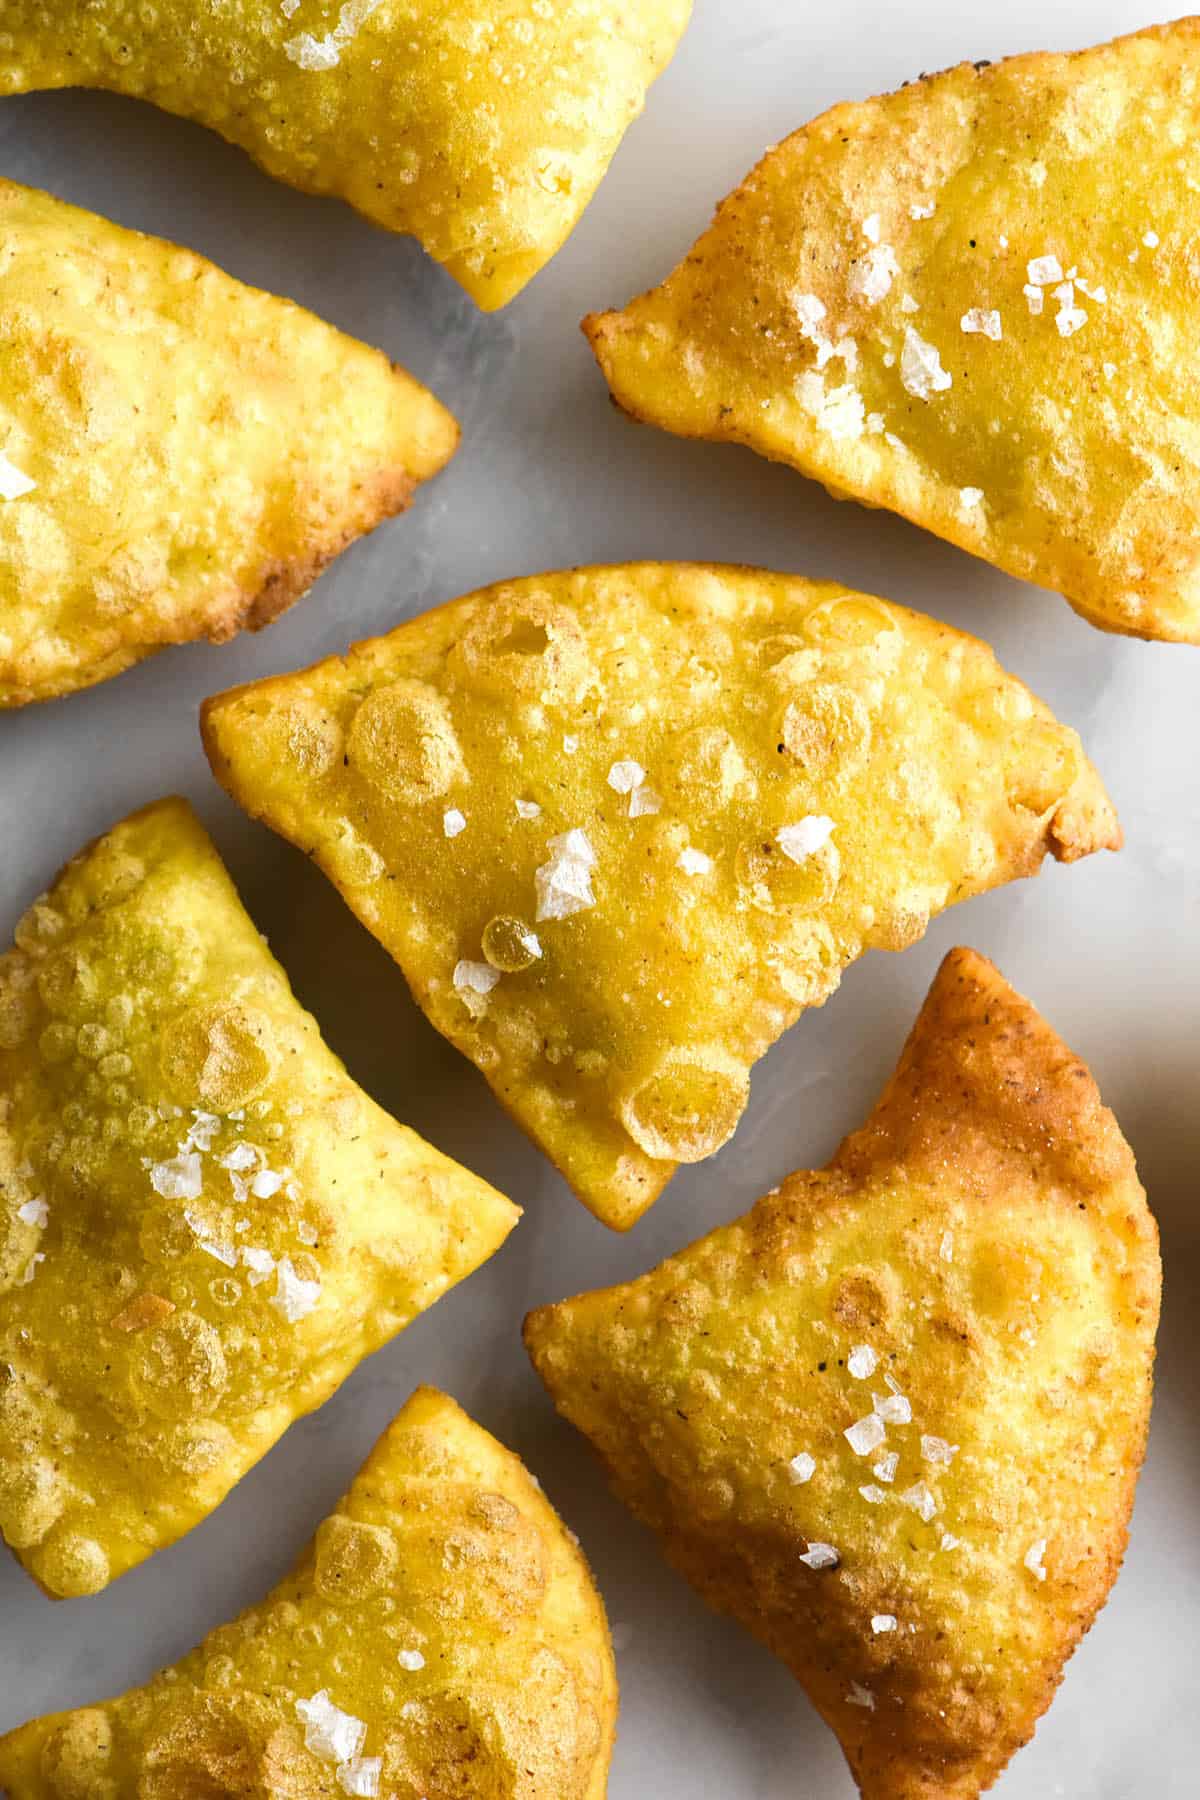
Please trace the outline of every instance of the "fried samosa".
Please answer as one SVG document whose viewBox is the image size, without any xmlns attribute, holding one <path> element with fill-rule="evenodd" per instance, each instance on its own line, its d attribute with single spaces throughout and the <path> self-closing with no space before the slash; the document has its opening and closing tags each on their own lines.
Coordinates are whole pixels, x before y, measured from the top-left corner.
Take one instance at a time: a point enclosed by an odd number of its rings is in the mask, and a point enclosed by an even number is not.
<svg viewBox="0 0 1200 1800">
<path fill-rule="evenodd" d="M 987 66 L 965 64 L 878 100 L 837 106 L 769 152 L 666 283 L 624 309 L 591 317 L 584 325 L 618 404 L 635 417 L 683 435 L 743 443 L 859 501 L 893 510 L 1015 576 L 1061 592 L 1081 615 L 1102 628 L 1149 638 L 1200 641 L 1200 361 L 1194 328 L 1200 268 L 1200 19 L 1191 18 L 1074 55 L 1030 55 Z"/>
<path fill-rule="evenodd" d="M 533 1312 L 525 1328 L 530 1355 L 560 1410 L 592 1440 L 630 1509 L 660 1534 L 668 1558 L 717 1610 L 733 1615 L 787 1665 L 837 1735 L 865 1800 L 972 1800 L 992 1783 L 1050 1702 L 1067 1659 L 1105 1601 L 1120 1565 L 1147 1428 L 1160 1279 L 1156 1231 L 1128 1148 L 1085 1067 L 982 957 L 957 950 L 944 963 L 894 1076 L 867 1125 L 847 1139 L 827 1170 L 794 1174 L 751 1211 L 634 1282 Z"/>
<path fill-rule="evenodd" d="M 252 684 L 206 703 L 204 737 L 216 776 L 239 802 L 313 857 L 397 960 L 432 1023 L 480 1067 L 498 1096 L 602 1221 L 625 1229 L 652 1203 L 679 1163 L 703 1160 L 729 1139 L 747 1102 L 750 1067 L 806 1007 L 822 1001 L 865 947 L 903 948 L 949 903 L 1035 871 L 1047 852 L 1067 861 L 1120 841 L 1112 808 L 1077 739 L 975 640 L 924 617 L 829 584 L 735 568 L 645 564 L 547 575 L 485 589 L 304 672 Z"/>
<path fill-rule="evenodd" d="M 89 1595 L 205 1518 L 296 1418 L 320 1405 L 358 1364 L 500 1247 L 519 1214 L 508 1201 L 386 1115 L 346 1076 L 243 909 L 212 845 L 184 801 L 166 800 L 133 815 L 83 852 L 16 926 L 16 948 L 0 959 L 0 1532 L 36 1581 L 53 1597 Z"/>
<path fill-rule="evenodd" d="M 386 358 L 285 300 L 248 288 L 185 249 L 125 229 L 36 191 L 0 182 L 0 708 L 48 699 L 114 676 L 164 645 L 206 637 L 218 642 L 269 623 L 309 588 L 324 566 L 357 537 L 404 508 L 417 484 L 438 471 L 455 451 L 458 427 L 434 397 Z"/>
<path fill-rule="evenodd" d="M 341 197 L 378 226 L 415 236 L 485 310 L 505 304 L 549 261 L 575 226 L 652 84 L 670 60 L 688 20 L 691 0 L 552 0 L 283 0 L 252 0 L 202 8 L 176 0 L 148 8 L 129 0 L 10 0 L 3 11 L 0 93 L 75 86 L 115 89 L 210 127 L 251 155 L 269 174 L 303 191 Z"/>
<path fill-rule="evenodd" d="M 212 1632 L 200 1647 L 142 1687 L 108 1703 L 41 1718 L 0 1739 L 0 1784 L 14 1800 L 199 1800 L 199 1796 L 331 1800 L 343 1794 L 412 1800 L 604 1800 L 617 1708 L 616 1674 L 604 1610 L 581 1553 L 523 1464 L 444 1396 L 426 1388 L 413 1396 L 373 1452 L 340 1507 L 324 1521 L 297 1568 L 263 1603 Z"/>
</svg>

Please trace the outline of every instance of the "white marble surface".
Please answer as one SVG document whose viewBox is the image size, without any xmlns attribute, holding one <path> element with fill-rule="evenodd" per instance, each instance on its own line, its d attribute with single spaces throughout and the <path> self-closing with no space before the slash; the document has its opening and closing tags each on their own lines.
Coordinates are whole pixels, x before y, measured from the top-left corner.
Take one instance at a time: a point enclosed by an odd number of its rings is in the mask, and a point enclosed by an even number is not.
<svg viewBox="0 0 1200 1800">
<path fill-rule="evenodd" d="M 1053 597 L 1019 585 L 894 519 L 833 503 L 819 488 L 736 449 L 686 444 L 621 421 L 576 326 L 585 309 L 622 301 L 666 272 L 766 145 L 836 100 L 866 95 L 956 60 L 1092 42 L 1149 20 L 1131 0 L 837 0 L 699 0 L 689 35 L 568 248 L 511 308 L 486 319 L 415 248 L 271 182 L 213 136 L 130 103 L 75 92 L 0 102 L 0 170 L 132 225 L 180 239 L 244 278 L 292 296 L 403 360 L 451 405 L 465 428 L 462 454 L 408 515 L 352 550 L 280 624 L 226 647 L 176 649 L 82 697 L 0 718 L 0 933 L 68 854 L 128 810 L 172 788 L 190 795 L 217 838 L 251 911 L 351 1070 L 384 1105 L 516 1196 L 527 1215 L 500 1255 L 358 1373 L 321 1413 L 295 1428 L 206 1525 L 96 1599 L 52 1607 L 8 1559 L 0 1559 L 0 1727 L 136 1683 L 268 1586 L 288 1564 L 416 1382 L 441 1384 L 526 1458 L 583 1540 L 622 1638 L 623 1723 L 610 1786 L 613 1800 L 847 1800 L 853 1792 L 834 1742 L 780 1667 L 733 1626 L 709 1615 L 605 1491 L 583 1442 L 557 1421 L 523 1357 L 517 1326 L 529 1305 L 635 1272 L 746 1206 L 790 1167 L 818 1164 L 864 1112 L 893 1061 L 942 952 L 960 940 L 988 952 L 1088 1059 L 1135 1146 L 1163 1231 L 1168 1283 L 1155 1425 L 1125 1573 L 1036 1737 L 998 1786 L 1006 1800 L 1181 1800 L 1198 1792 L 1200 1625 L 1200 1426 L 1197 1422 L 1196 1018 L 1200 1018 L 1197 652 L 1102 637 Z M 422 1021 L 395 968 L 303 858 L 238 814 L 211 782 L 195 730 L 199 699 L 236 681 L 296 666 L 494 578 L 582 561 L 674 556 L 752 561 L 870 588 L 980 634 L 1082 733 L 1122 809 L 1129 847 L 954 910 L 904 957 L 871 956 L 758 1067 L 749 1117 L 717 1160 L 680 1174 L 649 1217 L 624 1240 L 595 1224 L 493 1102 L 480 1078 Z"/>
</svg>

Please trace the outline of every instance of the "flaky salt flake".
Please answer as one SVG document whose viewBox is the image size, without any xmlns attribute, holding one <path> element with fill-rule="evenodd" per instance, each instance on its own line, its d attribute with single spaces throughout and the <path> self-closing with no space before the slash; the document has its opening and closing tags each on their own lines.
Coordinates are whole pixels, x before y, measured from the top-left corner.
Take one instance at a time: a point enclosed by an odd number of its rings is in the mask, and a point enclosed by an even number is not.
<svg viewBox="0 0 1200 1800">
<path fill-rule="evenodd" d="M 367 1727 L 364 1722 L 337 1707 L 331 1700 L 328 1690 L 322 1689 L 309 1700 L 295 1701 L 295 1712 L 305 1727 L 305 1746 L 319 1758 L 336 1763 L 350 1762 L 358 1756 L 367 1735 Z"/>
<path fill-rule="evenodd" d="M 868 1379 L 874 1374 L 878 1364 L 878 1357 L 874 1349 L 866 1345 L 853 1346 L 847 1361 L 847 1368 L 852 1377 L 858 1380 Z"/>
<path fill-rule="evenodd" d="M 185 1211 L 184 1218 L 196 1238 L 198 1248 L 227 1267 L 236 1268 L 238 1261 L 238 1252 L 232 1246 L 210 1238 L 205 1223 L 190 1211 Z"/>
<path fill-rule="evenodd" d="M 876 245 L 880 244 L 881 230 L 881 219 L 879 213 L 873 213 L 864 220 L 862 226 L 863 236 L 871 243 Z"/>
<path fill-rule="evenodd" d="M 981 334 L 994 342 L 1002 339 L 1002 324 L 1000 311 L 993 309 L 972 308 L 963 314 L 960 321 L 960 327 L 964 334 Z"/>
<path fill-rule="evenodd" d="M 867 1710 L 874 1711 L 876 1706 L 876 1697 L 869 1689 L 856 1681 L 852 1681 L 849 1692 L 845 1695 L 846 1703 L 861 1707 Z"/>
<path fill-rule="evenodd" d="M 609 786 L 617 793 L 623 795 L 630 794 L 646 780 L 646 771 L 639 763 L 631 759 L 622 759 L 614 762 L 608 771 L 607 780 Z"/>
<path fill-rule="evenodd" d="M 713 865 L 711 857 L 699 850 L 687 846 L 680 854 L 675 866 L 687 875 L 703 875 L 711 872 Z"/>
<path fill-rule="evenodd" d="M 578 751 L 580 741 L 577 734 L 565 734 L 562 741 L 563 750 L 566 754 L 573 755 Z"/>
<path fill-rule="evenodd" d="M 840 1561 L 840 1554 L 831 1544 L 814 1541 L 809 1543 L 808 1549 L 799 1556 L 799 1560 L 814 1570 L 820 1570 L 836 1567 Z"/>
<path fill-rule="evenodd" d="M 880 1481 L 890 1484 L 894 1481 L 900 1458 L 898 1452 L 890 1451 L 872 1466 L 872 1472 Z"/>
<path fill-rule="evenodd" d="M 923 1521 L 928 1522 L 936 1515 L 938 1508 L 936 1499 L 926 1483 L 922 1480 L 917 1482 L 899 1494 L 898 1499 L 917 1513 Z"/>
<path fill-rule="evenodd" d="M 1110 381 L 1114 378 L 1118 371 L 1118 366 L 1111 362 L 1105 362 L 1102 366 L 1105 377 Z"/>
<path fill-rule="evenodd" d="M 868 1484 L 859 1487 L 859 1494 L 871 1504 L 876 1505 L 883 1504 L 889 1497 L 884 1489 L 874 1484 Z"/>
<path fill-rule="evenodd" d="M 200 1155 L 194 1152 L 182 1152 L 175 1157 L 153 1165 L 150 1169 L 150 1182 L 156 1193 L 165 1199 L 176 1200 L 194 1199 L 200 1196 L 203 1184 Z"/>
<path fill-rule="evenodd" d="M 308 1316 L 318 1305 L 321 1294 L 321 1280 L 305 1280 L 297 1274 L 289 1256 L 284 1255 L 276 1266 L 277 1289 L 270 1302 L 288 1323 L 296 1323 Z"/>
<path fill-rule="evenodd" d="M 256 1287 L 273 1274 L 276 1266 L 274 1256 L 267 1249 L 243 1246 L 240 1253 L 241 1263 L 250 1270 L 249 1279 L 252 1287 Z"/>
<path fill-rule="evenodd" d="M 1045 297 L 1043 291 L 1039 286 L 1027 285 L 1022 289 L 1028 303 L 1029 311 L 1032 316 L 1040 316 L 1044 310 Z"/>
<path fill-rule="evenodd" d="M 184 1144 L 180 1148 L 184 1150 L 196 1149 L 204 1153 L 210 1152 L 215 1137 L 221 1129 L 221 1120 L 218 1115 L 198 1109 L 193 1109 L 192 1116 L 193 1121 L 188 1130 Z"/>
<path fill-rule="evenodd" d="M 951 1444 L 942 1437 L 930 1434 L 922 1434 L 920 1441 L 922 1455 L 926 1461 L 934 1464 L 948 1466 L 961 1447 Z"/>
<path fill-rule="evenodd" d="M 865 404 L 860 391 L 849 382 L 827 391 L 822 377 L 810 369 L 800 376 L 796 384 L 797 398 L 822 431 L 835 440 L 854 440 L 862 436 L 865 426 Z"/>
<path fill-rule="evenodd" d="M 902 384 L 907 392 L 927 402 L 933 394 L 949 389 L 952 385 L 952 377 L 942 366 L 938 349 L 922 338 L 911 326 L 907 326 L 900 364 Z"/>
<path fill-rule="evenodd" d="M 1086 279 L 1081 277 L 1076 279 L 1075 284 L 1081 293 L 1093 300 L 1098 304 L 1106 304 L 1108 299 L 1105 286 L 1096 286 Z"/>
<path fill-rule="evenodd" d="M 523 820 L 531 820 L 540 816 L 542 809 L 539 803 L 518 798 L 515 802 L 515 809 L 519 818 Z"/>
<path fill-rule="evenodd" d="M 0 499 L 10 501 L 22 498 L 36 489 L 37 484 L 10 460 L 6 454 L 0 453 Z"/>
<path fill-rule="evenodd" d="M 485 996 L 491 992 L 500 980 L 500 972 L 487 963 L 462 959 L 457 962 L 453 971 L 452 982 L 456 990 Z"/>
<path fill-rule="evenodd" d="M 821 815 L 807 815 L 798 822 L 782 827 L 776 834 L 776 841 L 790 861 L 800 864 L 821 850 L 828 842 L 835 828 L 835 823 L 831 818 Z"/>
<path fill-rule="evenodd" d="M 910 1401 L 902 1394 L 894 1392 L 886 1396 L 873 1396 L 874 1411 L 885 1424 L 898 1425 L 906 1425 L 912 1422 L 912 1410 Z"/>
<path fill-rule="evenodd" d="M 965 487 L 960 490 L 959 498 L 961 510 L 966 513 L 973 512 L 981 506 L 985 498 L 984 490 L 976 487 Z"/>
<path fill-rule="evenodd" d="M 934 216 L 936 205 L 932 202 L 914 203 L 910 208 L 910 218 L 914 221 L 926 220 Z"/>
<path fill-rule="evenodd" d="M 951 1551 L 959 1547 L 961 1540 L 949 1532 L 943 1531 L 941 1537 L 939 1548 L 943 1551 Z"/>
<path fill-rule="evenodd" d="M 788 1463 L 789 1477 L 792 1483 L 796 1485 L 805 1484 L 811 1480 L 816 1468 L 815 1460 L 810 1454 L 801 1452 Z"/>
<path fill-rule="evenodd" d="M 942 1235 L 940 1242 L 939 1253 L 941 1260 L 947 1263 L 952 1263 L 954 1259 L 954 1242 L 953 1233 L 949 1230 L 945 1230 Z"/>
<path fill-rule="evenodd" d="M 1159 235 L 1154 230 L 1148 230 L 1144 235 L 1142 239 L 1142 243 L 1146 248 L 1153 249 L 1159 247 L 1161 241 Z"/>
<path fill-rule="evenodd" d="M 354 38 L 360 28 L 378 8 L 383 0 L 346 0 L 340 9 L 337 26 L 320 40 L 309 33 L 301 33 L 284 43 L 283 48 L 287 57 L 305 71 L 323 72 L 337 66 L 340 59 L 340 50 Z"/>
<path fill-rule="evenodd" d="M 400 1651 L 397 1656 L 397 1660 L 401 1668 L 408 1672 L 417 1672 L 425 1667 L 425 1658 L 419 1650 L 409 1649 Z"/>
<path fill-rule="evenodd" d="M 17 1217 L 23 1223 L 43 1230 L 48 1223 L 49 1207 L 44 1198 L 38 1197 L 22 1204 L 17 1210 Z"/>
<path fill-rule="evenodd" d="M 262 1169 L 255 1174 L 250 1183 L 250 1192 L 255 1198 L 264 1199 L 273 1197 L 283 1185 L 283 1176 L 277 1172 L 269 1169 Z"/>
<path fill-rule="evenodd" d="M 873 306 L 886 297 L 901 269 L 893 248 L 886 244 L 878 244 L 855 262 L 848 281 L 848 290 L 851 297 L 863 299 Z"/>
<path fill-rule="evenodd" d="M 914 314 L 919 311 L 919 304 L 913 296 L 909 293 L 904 293 L 901 298 L 900 305 L 902 312 L 909 315 Z"/>
<path fill-rule="evenodd" d="M 382 1769 L 382 1758 L 356 1758 L 339 1764 L 336 1772 L 338 1783 L 347 1795 L 363 1797 L 367 1800 L 379 1795 Z"/>
<path fill-rule="evenodd" d="M 467 820 L 462 811 L 456 808 L 450 808 L 443 814 L 443 833 L 449 839 L 455 838 L 466 828 Z"/>
<path fill-rule="evenodd" d="M 628 817 L 635 818 L 657 814 L 662 810 L 662 800 L 658 793 L 646 783 L 642 783 L 631 792 L 629 798 Z"/>
<path fill-rule="evenodd" d="M 856 1455 L 863 1456 L 870 1454 L 881 1447 L 886 1440 L 886 1430 L 884 1422 L 877 1412 L 872 1412 L 845 1429 L 843 1434 Z"/>
<path fill-rule="evenodd" d="M 1044 1537 L 1037 1540 L 1030 1546 L 1023 1559 L 1025 1567 L 1036 1576 L 1039 1581 L 1045 1581 L 1047 1577 L 1047 1571 L 1043 1565 L 1043 1561 L 1047 1546 L 1047 1541 Z"/>
<path fill-rule="evenodd" d="M 871 1627 L 874 1634 L 878 1635 L 893 1632 L 897 1629 L 898 1621 L 895 1615 L 887 1614 L 876 1614 L 871 1617 Z"/>
<path fill-rule="evenodd" d="M 219 1165 L 231 1173 L 242 1174 L 258 1166 L 261 1154 L 256 1147 L 243 1141 L 235 1146 L 228 1152 L 218 1158 Z"/>
<path fill-rule="evenodd" d="M 1031 260 L 1027 267 L 1028 283 L 1038 287 L 1050 286 L 1063 280 L 1065 275 L 1057 256 L 1048 255 Z"/>
<path fill-rule="evenodd" d="M 280 9 L 284 16 L 290 19 L 299 8 L 301 0 L 280 0 Z"/>
<path fill-rule="evenodd" d="M 591 873 L 596 861 L 595 854 L 584 831 L 575 828 L 549 841 L 549 860 L 535 871 L 537 898 L 536 922 L 565 918 L 596 904 L 591 885 Z"/>
<path fill-rule="evenodd" d="M 34 1253 L 26 1265 L 22 1275 L 16 1284 L 20 1286 L 29 1286 L 34 1279 L 38 1266 L 45 1262 L 46 1258 L 45 1253 L 39 1251 Z"/>
</svg>

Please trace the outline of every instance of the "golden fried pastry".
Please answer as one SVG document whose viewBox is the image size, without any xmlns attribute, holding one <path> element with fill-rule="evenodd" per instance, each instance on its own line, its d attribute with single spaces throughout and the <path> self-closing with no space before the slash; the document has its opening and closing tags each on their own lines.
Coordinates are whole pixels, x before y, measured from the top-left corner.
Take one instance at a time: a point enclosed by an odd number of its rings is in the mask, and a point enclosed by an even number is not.
<svg viewBox="0 0 1200 1800">
<path fill-rule="evenodd" d="M 36 1720 L 0 1740 L 0 1782 L 15 1800 L 196 1800 L 199 1796 L 325 1800 L 344 1794 L 415 1800 L 603 1800 L 614 1732 L 618 1690 L 605 1614 L 582 1554 L 524 1466 L 445 1396 L 425 1388 L 416 1393 L 381 1440 L 338 1509 L 324 1521 L 296 1570 L 263 1603 L 215 1631 L 179 1664 L 116 1701 Z"/>
<path fill-rule="evenodd" d="M 596 1215 L 617 1229 L 632 1225 L 682 1163 L 705 1159 L 730 1137 L 747 1102 L 750 1067 L 804 1008 L 821 1002 L 864 948 L 907 946 L 945 905 L 1037 869 L 1046 851 L 1067 861 L 1120 841 L 1111 806 L 1078 741 L 974 639 L 882 601 L 792 577 L 732 568 L 647 564 L 542 576 L 483 590 L 302 673 L 252 684 L 207 702 L 202 721 L 212 768 L 236 800 L 313 856 L 398 962 L 436 1028 L 463 1050 Z"/>
<path fill-rule="evenodd" d="M 652 83 L 669 61 L 688 20 L 691 0 L 503 0 L 256 0 L 199 8 L 185 0 L 163 0 L 152 9 L 124 0 L 7 0 L 0 62 L 0 93 L 83 85 L 127 93 L 211 127 L 248 152 L 268 173 L 303 191 L 339 196 L 379 226 L 418 238 L 483 308 L 491 310 L 509 301 L 558 250 L 580 217 Z"/>
<path fill-rule="evenodd" d="M 189 251 L 124 229 L 45 194 L 0 180 L 0 708 L 48 699 L 111 677 L 165 645 L 205 637 L 218 641 L 268 624 L 308 588 L 326 564 L 354 539 L 405 507 L 416 484 L 437 472 L 455 450 L 458 427 L 433 396 L 384 357 L 290 303 L 244 286 Z"/>
<path fill-rule="evenodd" d="M 893 1078 L 866 1126 L 846 1140 L 827 1170 L 794 1174 L 750 1212 L 634 1282 L 532 1313 L 525 1330 L 532 1358 L 560 1409 L 598 1448 L 621 1498 L 661 1535 L 669 1559 L 716 1609 L 734 1615 L 787 1664 L 838 1737 L 866 1800 L 970 1800 L 990 1786 L 1050 1702 L 1066 1661 L 1106 1598 L 1121 1561 L 1148 1419 L 1160 1279 L 1156 1233 L 1130 1152 L 1085 1067 L 982 957 L 958 950 L 943 965 Z"/>
<path fill-rule="evenodd" d="M 319 1406 L 356 1366 L 498 1248 L 519 1214 L 505 1199 L 386 1115 L 346 1076 L 247 916 L 210 842 L 184 801 L 166 800 L 133 815 L 83 852 L 17 925 L 16 948 L 0 959 L 0 1534 L 51 1596 L 89 1595 L 205 1518 L 297 1417 Z"/>
<path fill-rule="evenodd" d="M 1200 407 L 1194 322 L 1200 283 L 1200 19 L 1191 18 L 1076 55 L 1030 55 L 988 66 L 964 65 L 875 101 L 838 106 L 770 151 L 666 283 L 623 310 L 591 317 L 584 324 L 616 400 L 630 414 L 683 435 L 741 442 L 869 505 L 888 507 L 1016 576 L 1059 591 L 1094 625 L 1143 637 L 1200 641 Z"/>
</svg>

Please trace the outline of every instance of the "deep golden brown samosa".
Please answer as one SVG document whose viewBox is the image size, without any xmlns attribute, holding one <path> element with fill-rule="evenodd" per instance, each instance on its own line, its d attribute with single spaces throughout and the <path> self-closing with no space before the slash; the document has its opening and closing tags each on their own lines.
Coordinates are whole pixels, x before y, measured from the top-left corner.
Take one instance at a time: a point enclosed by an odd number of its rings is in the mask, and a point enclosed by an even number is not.
<svg viewBox="0 0 1200 1800">
<path fill-rule="evenodd" d="M 747 1101 L 751 1066 L 806 1007 L 821 1002 L 864 948 L 904 948 L 946 904 L 1036 871 L 1046 852 L 1067 861 L 1120 841 L 1112 808 L 1077 739 L 976 641 L 920 615 L 834 586 L 755 570 L 645 563 L 548 575 L 480 591 L 304 672 L 246 686 L 206 703 L 203 725 L 212 767 L 234 798 L 312 856 L 395 957 L 431 1021 L 478 1065 L 502 1101 L 603 1221 L 620 1229 L 634 1223 L 681 1163 L 705 1159 L 731 1136 Z"/>
<path fill-rule="evenodd" d="M 625 308 L 584 322 L 616 401 L 633 416 L 686 436 L 737 441 L 870 505 L 888 507 L 1016 576 L 1062 592 L 1077 611 L 1102 628 L 1152 638 L 1200 641 L 1200 354 L 1195 327 L 1200 278 L 1200 19 L 1190 18 L 1075 55 L 1045 54 L 953 69 L 876 100 L 837 106 L 769 152 L 665 284 Z"/>
<path fill-rule="evenodd" d="M 604 1800 L 617 1708 L 616 1675 L 604 1609 L 576 1543 L 519 1461 L 442 1394 L 419 1389 L 381 1440 L 338 1509 L 324 1521 L 297 1568 L 265 1601 L 214 1632 L 176 1666 L 117 1700 L 36 1720 L 0 1739 L 0 1783 L 15 1800 L 257 1800 L 338 1800 L 344 1794 L 410 1800 Z"/>
<path fill-rule="evenodd" d="M 250 0 L 198 7 L 189 0 L 161 0 L 152 8 L 130 0 L 8 0 L 1 19 L 0 94 L 79 85 L 117 90 L 204 124 L 244 149 L 270 174 L 303 191 L 340 196 L 378 226 L 417 237 L 485 310 L 504 305 L 553 256 L 578 221 L 654 80 L 672 57 L 690 13 L 686 0 L 354 0 Z"/>
<path fill-rule="evenodd" d="M 865 1800 L 975 1800 L 1029 1736 L 1118 1573 L 1146 1436 L 1160 1281 L 1157 1236 L 1129 1149 L 1086 1068 L 982 957 L 958 950 L 945 961 L 892 1080 L 866 1126 L 846 1140 L 827 1170 L 794 1174 L 750 1212 L 634 1282 L 534 1312 L 525 1325 L 530 1354 L 560 1409 L 598 1448 L 621 1498 L 661 1536 L 668 1558 L 715 1608 L 736 1617 L 788 1666 L 837 1735 Z"/>
<path fill-rule="evenodd" d="M 272 622 L 351 541 L 405 507 L 416 485 L 439 470 L 456 448 L 457 426 L 435 397 L 383 356 L 287 301 L 244 286 L 191 252 L 120 227 L 34 190 L 0 180 L 0 709 L 55 697 L 119 673 L 160 647 L 205 637 L 218 642 Z"/>
<path fill-rule="evenodd" d="M 0 959 L 0 1534 L 51 1596 L 89 1595 L 205 1518 L 296 1418 L 320 1405 L 358 1364 L 499 1248 L 519 1214 L 511 1203 L 390 1118 L 357 1087 L 324 1044 L 241 905 L 211 843 L 184 801 L 166 800 L 135 814 L 83 851 L 17 925 L 15 948 Z"/>
</svg>

